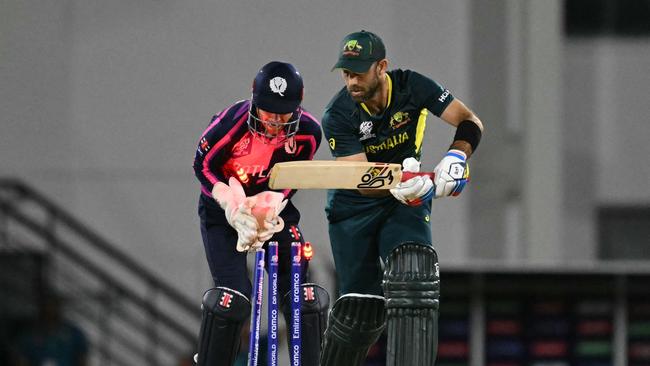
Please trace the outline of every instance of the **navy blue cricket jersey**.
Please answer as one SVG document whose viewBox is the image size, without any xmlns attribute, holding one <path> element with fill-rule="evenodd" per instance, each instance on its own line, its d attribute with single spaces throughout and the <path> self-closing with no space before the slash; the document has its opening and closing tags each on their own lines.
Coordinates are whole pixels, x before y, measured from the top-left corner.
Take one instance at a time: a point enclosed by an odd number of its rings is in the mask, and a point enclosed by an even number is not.
<svg viewBox="0 0 650 366">
<path fill-rule="evenodd" d="M 248 197 L 268 190 L 269 171 L 275 163 L 288 161 L 305 160 L 312 160 L 320 144 L 322 134 L 319 121 L 303 109 L 300 119 L 297 133 L 283 142 L 278 144 L 265 143 L 249 131 L 247 123 L 250 100 L 243 100 L 232 105 L 213 117 L 209 125 L 200 138 L 195 156 L 194 165 L 195 174 L 201 184 L 201 190 L 204 195 L 212 197 L 211 191 L 215 183 L 219 181 L 227 184 L 230 177 L 235 177 L 241 182 Z M 294 194 L 295 190 L 286 190 L 281 191 L 288 199 Z"/>
</svg>

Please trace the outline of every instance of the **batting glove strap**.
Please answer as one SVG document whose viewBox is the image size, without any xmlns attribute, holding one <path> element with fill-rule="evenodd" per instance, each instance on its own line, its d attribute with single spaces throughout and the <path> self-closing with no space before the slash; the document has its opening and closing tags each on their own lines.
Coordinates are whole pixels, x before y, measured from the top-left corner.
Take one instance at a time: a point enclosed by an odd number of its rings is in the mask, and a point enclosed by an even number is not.
<svg viewBox="0 0 650 366">
<path fill-rule="evenodd" d="M 415 177 L 400 183 L 394 188 L 390 190 L 391 194 L 399 201 L 403 204 L 410 206 L 418 206 L 432 198 L 434 191 L 434 186 L 429 176 L 417 176 Z M 405 172 L 409 172 L 416 173 L 420 171 L 420 163 L 417 159 L 410 157 L 404 160 L 402 164 L 403 170 Z"/>
<path fill-rule="evenodd" d="M 434 186 L 432 182 L 430 188 L 423 196 L 410 200 L 406 200 L 405 204 L 412 207 L 419 206 L 428 201 L 431 200 L 434 194 Z M 429 180 L 430 182 L 430 177 Z"/>
<path fill-rule="evenodd" d="M 459 150 L 449 150 L 434 170 L 435 175 L 435 179 L 434 183 L 435 187 L 435 198 L 438 198 L 448 196 L 458 196 L 463 190 L 469 179 L 469 167 L 466 161 L 466 154 Z"/>
</svg>

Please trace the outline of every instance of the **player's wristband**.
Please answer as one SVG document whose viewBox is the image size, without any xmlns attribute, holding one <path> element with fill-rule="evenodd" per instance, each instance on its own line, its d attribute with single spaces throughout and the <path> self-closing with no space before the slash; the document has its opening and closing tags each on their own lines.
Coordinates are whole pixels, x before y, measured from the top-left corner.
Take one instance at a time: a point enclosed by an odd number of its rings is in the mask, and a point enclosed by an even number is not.
<svg viewBox="0 0 650 366">
<path fill-rule="evenodd" d="M 469 143 L 472 148 L 472 152 L 476 151 L 477 148 L 481 139 L 482 133 L 480 129 L 476 123 L 472 121 L 468 120 L 464 120 L 458 125 L 454 139 L 454 141 L 460 140 Z"/>
</svg>

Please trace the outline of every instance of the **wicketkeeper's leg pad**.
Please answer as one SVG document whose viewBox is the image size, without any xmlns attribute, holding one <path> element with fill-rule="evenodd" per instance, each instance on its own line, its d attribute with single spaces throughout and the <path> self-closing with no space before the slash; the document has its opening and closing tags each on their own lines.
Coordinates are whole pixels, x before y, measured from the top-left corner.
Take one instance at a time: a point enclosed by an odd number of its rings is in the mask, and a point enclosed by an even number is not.
<svg viewBox="0 0 650 366">
<path fill-rule="evenodd" d="M 377 341 L 385 326 L 385 299 L 380 296 L 350 293 L 342 296 L 336 301 L 329 315 L 329 323 L 326 331 L 320 365 L 325 366 L 345 365 L 350 366 L 358 366 L 363 363 L 371 346 Z"/>
<path fill-rule="evenodd" d="M 303 365 L 318 365 L 320 357 L 322 340 L 327 324 L 327 313 L 330 303 L 330 298 L 328 292 L 322 287 L 313 283 L 305 283 L 300 286 L 301 291 L 300 296 L 302 296 L 301 303 L 301 361 Z M 289 341 L 293 337 L 291 323 L 292 319 L 291 314 L 291 304 L 290 299 L 291 291 L 282 298 L 282 309 L 287 325 L 288 337 Z"/>
<path fill-rule="evenodd" d="M 226 287 L 217 287 L 209 290 L 204 294 L 202 302 L 202 320 L 199 338 L 197 361 L 197 366 L 231 366 L 239 350 L 241 329 L 246 319 L 250 314 L 251 308 L 250 301 L 241 293 Z"/>
<path fill-rule="evenodd" d="M 393 250 L 387 259 L 382 286 L 386 300 L 387 322 L 387 366 L 434 366 L 437 350 L 437 328 L 439 304 L 439 291 L 440 287 L 438 259 L 435 250 L 430 246 L 412 242 L 408 242 L 400 245 Z"/>
</svg>

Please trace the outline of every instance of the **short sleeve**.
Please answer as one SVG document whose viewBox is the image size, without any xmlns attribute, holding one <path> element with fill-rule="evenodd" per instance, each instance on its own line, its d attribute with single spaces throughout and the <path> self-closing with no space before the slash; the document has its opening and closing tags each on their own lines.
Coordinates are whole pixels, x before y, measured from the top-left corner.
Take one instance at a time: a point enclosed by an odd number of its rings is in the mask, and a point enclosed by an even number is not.
<svg viewBox="0 0 650 366">
<path fill-rule="evenodd" d="M 322 121 L 322 125 L 324 133 L 329 145 L 330 151 L 333 157 L 342 157 L 360 153 L 364 151 L 363 146 L 359 140 L 356 131 L 351 127 L 351 123 L 339 113 L 328 110 L 323 117 Z"/>
<path fill-rule="evenodd" d="M 408 71 L 408 83 L 411 89 L 411 93 L 419 99 L 418 102 L 424 107 L 438 117 L 441 115 L 454 98 L 450 91 L 446 89 L 435 81 L 425 76 L 413 71 Z"/>
</svg>

